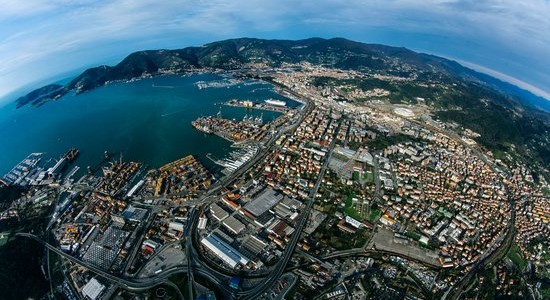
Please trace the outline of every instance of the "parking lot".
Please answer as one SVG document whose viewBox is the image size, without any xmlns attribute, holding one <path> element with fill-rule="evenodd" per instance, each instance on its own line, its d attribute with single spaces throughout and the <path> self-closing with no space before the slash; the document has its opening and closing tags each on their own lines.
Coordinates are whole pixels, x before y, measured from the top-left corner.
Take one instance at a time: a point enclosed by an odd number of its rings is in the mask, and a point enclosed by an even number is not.
<svg viewBox="0 0 550 300">
<path fill-rule="evenodd" d="M 401 242 L 397 243 L 394 239 L 394 233 L 387 229 L 379 227 L 377 232 L 369 244 L 369 248 L 375 248 L 379 250 L 394 252 L 402 255 L 408 257 L 431 264 L 436 265 L 440 265 L 438 258 L 438 253 L 424 248 L 420 247 L 417 242 L 413 241 L 409 241 L 405 243 Z"/>
<path fill-rule="evenodd" d="M 177 243 L 164 248 L 161 252 L 157 254 L 149 260 L 140 273 L 139 277 L 149 277 L 155 275 L 156 272 L 161 272 L 172 267 L 184 265 L 186 262 L 186 258 L 185 254 L 182 250 L 180 245 Z"/>
</svg>

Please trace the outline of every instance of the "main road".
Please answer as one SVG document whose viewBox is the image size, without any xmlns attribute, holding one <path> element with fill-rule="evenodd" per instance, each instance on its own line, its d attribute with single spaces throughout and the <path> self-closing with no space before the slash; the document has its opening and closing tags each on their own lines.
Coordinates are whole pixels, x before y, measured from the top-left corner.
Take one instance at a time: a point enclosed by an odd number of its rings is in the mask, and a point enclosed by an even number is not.
<svg viewBox="0 0 550 300">
<path fill-rule="evenodd" d="M 511 209 L 511 219 L 508 225 L 507 231 L 498 246 L 493 245 L 492 252 L 486 254 L 480 259 L 479 259 L 466 275 L 456 284 L 447 290 L 447 291 L 442 298 L 444 300 L 448 298 L 452 300 L 458 300 L 462 294 L 465 287 L 470 286 L 470 284 L 480 270 L 497 262 L 503 258 L 509 250 L 514 241 L 515 235 L 515 219 L 516 215 L 515 206 L 515 202 L 509 193 Z"/>
<path fill-rule="evenodd" d="M 315 201 L 315 197 L 318 191 L 333 151 L 337 139 L 334 136 L 328 150 L 325 160 L 321 168 L 316 182 L 314 187 L 310 192 L 309 199 L 301 217 L 300 221 L 296 227 L 291 239 L 287 245 L 284 253 L 281 259 L 276 266 L 260 285 L 257 285 L 251 289 L 237 293 L 243 299 L 255 299 L 261 295 L 273 286 L 283 273 L 293 253 L 302 231 L 308 219 L 311 210 Z M 338 126 L 334 132 L 339 132 L 341 122 L 339 122 Z"/>
</svg>

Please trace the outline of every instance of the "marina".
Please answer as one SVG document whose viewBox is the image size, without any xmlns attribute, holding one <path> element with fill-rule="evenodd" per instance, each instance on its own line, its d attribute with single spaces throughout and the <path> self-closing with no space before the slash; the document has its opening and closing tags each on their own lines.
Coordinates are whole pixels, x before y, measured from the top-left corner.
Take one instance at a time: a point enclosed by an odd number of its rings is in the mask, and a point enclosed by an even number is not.
<svg viewBox="0 0 550 300">
<path fill-rule="evenodd" d="M 216 80 L 206 81 L 199 81 L 194 84 L 199 90 L 203 89 L 212 88 L 228 88 L 239 84 L 242 82 L 239 80 L 231 78 L 227 79 Z"/>
<path fill-rule="evenodd" d="M 24 186 L 28 184 L 33 181 L 32 175 L 36 173 L 36 170 L 43 157 L 43 153 L 32 153 L 24 159 L 6 174 L 3 176 L 2 180 L 8 184 L 15 184 Z"/>
<path fill-rule="evenodd" d="M 259 149 L 259 145 L 247 145 L 228 154 L 228 157 L 221 159 L 216 158 L 210 153 L 206 154 L 208 158 L 218 165 L 224 168 L 221 172 L 225 175 L 231 174 L 251 159 L 258 153 Z"/>
</svg>

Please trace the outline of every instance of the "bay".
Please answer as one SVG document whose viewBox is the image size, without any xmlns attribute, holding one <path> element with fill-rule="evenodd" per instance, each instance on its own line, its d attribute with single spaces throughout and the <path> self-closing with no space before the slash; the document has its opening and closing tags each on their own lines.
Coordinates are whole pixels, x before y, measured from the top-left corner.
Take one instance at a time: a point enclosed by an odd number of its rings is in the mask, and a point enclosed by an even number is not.
<svg viewBox="0 0 550 300">
<path fill-rule="evenodd" d="M 49 102 L 39 107 L 28 106 L 18 109 L 12 104 L 0 108 L 0 176 L 8 171 L 31 152 L 45 152 L 49 157 L 56 158 L 72 147 L 78 148 L 81 152 L 76 164 L 85 170 L 86 166 L 95 166 L 102 160 L 104 151 L 120 154 L 124 160 L 140 161 L 152 167 L 158 167 L 166 163 L 190 154 L 194 155 L 209 168 L 216 169 L 215 165 L 205 156 L 210 152 L 216 157 L 223 157 L 233 150 L 228 142 L 214 135 L 207 135 L 196 130 L 191 125 L 191 121 L 200 116 L 213 115 L 221 111 L 223 118 L 241 119 L 246 115 L 258 116 L 263 113 L 264 122 L 272 120 L 280 115 L 279 113 L 218 105 L 231 99 L 248 99 L 260 102 L 270 98 L 281 99 L 295 107 L 297 103 L 279 95 L 275 92 L 272 85 L 264 82 L 248 81 L 228 86 L 198 89 L 196 85 L 198 81 L 224 80 L 222 76 L 214 74 L 196 74 L 189 76 L 164 76 L 129 82 L 113 83 L 79 95 L 69 94 L 55 101 Z"/>
</svg>

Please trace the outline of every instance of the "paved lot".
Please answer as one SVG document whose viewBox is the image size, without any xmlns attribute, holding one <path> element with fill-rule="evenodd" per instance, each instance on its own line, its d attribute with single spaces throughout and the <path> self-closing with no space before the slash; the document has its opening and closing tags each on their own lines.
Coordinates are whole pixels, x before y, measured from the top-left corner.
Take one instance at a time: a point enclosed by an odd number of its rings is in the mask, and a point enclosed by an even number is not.
<svg viewBox="0 0 550 300">
<path fill-rule="evenodd" d="M 438 254 L 439 253 L 426 249 L 420 247 L 417 242 L 411 241 L 404 243 L 396 243 L 394 240 L 394 236 L 393 232 L 387 229 L 383 228 L 378 228 L 378 231 L 373 238 L 370 243 L 368 247 L 372 249 L 375 245 L 377 250 L 382 250 L 389 251 L 398 253 L 405 256 L 409 257 L 432 264 L 439 265 Z"/>
<path fill-rule="evenodd" d="M 164 249 L 157 255 L 150 260 L 144 267 L 141 273 L 140 272 L 140 277 L 149 277 L 154 275 L 156 271 L 160 269 L 165 270 L 172 267 L 177 266 L 184 265 L 186 262 L 186 257 L 184 253 L 181 248 L 177 249 L 174 247 L 177 245 L 174 245 Z"/>
</svg>

